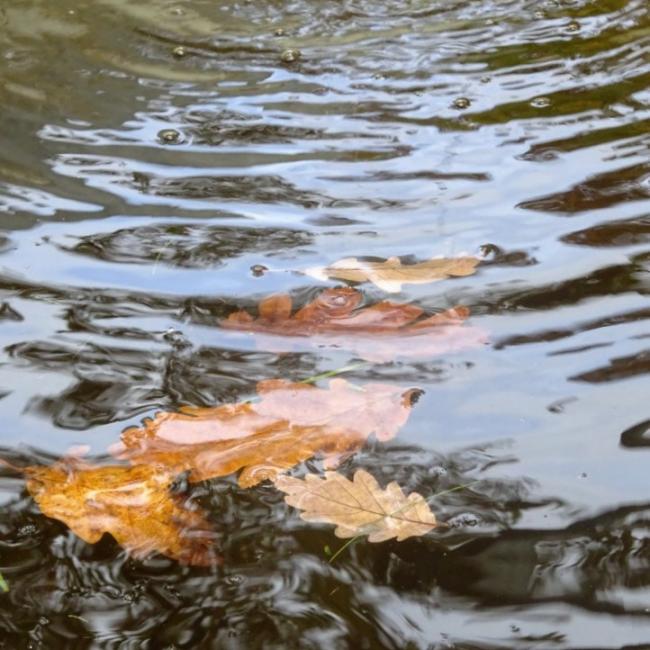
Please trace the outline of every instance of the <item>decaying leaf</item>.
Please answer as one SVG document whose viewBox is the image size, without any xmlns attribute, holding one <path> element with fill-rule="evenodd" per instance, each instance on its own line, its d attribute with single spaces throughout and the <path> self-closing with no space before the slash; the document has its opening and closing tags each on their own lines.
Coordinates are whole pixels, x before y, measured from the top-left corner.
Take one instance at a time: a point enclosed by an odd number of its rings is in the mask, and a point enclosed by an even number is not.
<svg viewBox="0 0 650 650">
<path fill-rule="evenodd" d="M 259 401 L 223 405 L 212 408 L 185 407 L 178 413 L 163 412 L 145 421 L 142 427 L 133 427 L 122 432 L 121 443 L 112 449 L 113 453 L 132 462 L 161 466 L 172 472 L 190 471 L 189 481 L 198 481 L 227 475 L 243 469 L 238 482 L 243 487 L 250 487 L 266 479 L 271 479 L 300 462 L 320 454 L 324 456 L 326 468 L 335 467 L 340 461 L 362 447 L 368 437 L 374 433 L 379 440 L 391 439 L 408 419 L 416 390 L 371 383 L 359 388 L 342 379 L 332 379 L 327 389 L 279 380 L 269 380 L 258 383 Z"/>
<path fill-rule="evenodd" d="M 185 564 L 207 566 L 215 563 L 217 559 L 214 550 L 215 535 L 202 513 L 187 508 L 169 492 L 173 476 L 162 467 L 138 466 L 92 466 L 70 461 L 48 466 L 33 466 L 25 469 L 28 490 L 45 515 L 63 522 L 79 537 L 90 544 L 98 542 L 107 532 L 133 556 L 141 559 L 155 551 Z"/>
<path fill-rule="evenodd" d="M 398 257 L 391 257 L 382 262 L 368 262 L 353 258 L 342 259 L 327 267 L 316 267 L 305 270 L 306 274 L 321 280 L 334 279 L 355 282 L 371 282 L 381 289 L 387 292 L 400 292 L 403 284 L 424 284 L 452 277 L 467 276 L 473 274 L 481 260 L 475 257 L 466 256 L 451 258 L 435 258 L 419 263 L 403 265 Z"/>
<path fill-rule="evenodd" d="M 385 301 L 360 309 L 362 295 L 352 288 L 331 288 L 323 291 L 311 302 L 294 313 L 291 297 L 286 294 L 273 295 L 259 302 L 257 319 L 245 310 L 236 311 L 220 323 L 223 328 L 256 333 L 258 344 L 273 350 L 292 350 L 300 338 L 307 338 L 306 344 L 313 347 L 328 346 L 350 350 L 371 361 L 385 361 L 399 357 L 430 356 L 484 344 L 486 338 L 483 331 L 462 325 L 469 314 L 469 308 L 458 306 L 434 315 L 426 315 L 420 307 L 412 304 L 402 304 Z M 265 339 L 258 334 L 270 334 L 274 339 Z M 285 337 L 284 346 L 279 337 Z"/>
<path fill-rule="evenodd" d="M 393 538 L 401 541 L 409 537 L 424 535 L 436 526 L 436 519 L 423 497 L 417 493 L 411 493 L 406 497 L 397 483 L 392 482 L 383 491 L 374 477 L 364 470 L 356 470 L 352 482 L 337 472 L 326 472 L 324 478 L 309 473 L 304 480 L 282 475 L 275 480 L 275 486 L 287 495 L 285 499 L 288 504 L 303 511 L 301 517 L 306 521 L 336 524 L 335 534 L 341 538 L 350 538 L 367 534 L 369 542 L 380 542 Z"/>
</svg>

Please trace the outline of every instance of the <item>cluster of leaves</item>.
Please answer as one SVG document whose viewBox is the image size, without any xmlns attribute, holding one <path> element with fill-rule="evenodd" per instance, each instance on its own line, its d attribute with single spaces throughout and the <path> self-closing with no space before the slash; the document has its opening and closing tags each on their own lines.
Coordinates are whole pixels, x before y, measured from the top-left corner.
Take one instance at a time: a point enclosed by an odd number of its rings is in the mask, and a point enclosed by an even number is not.
<svg viewBox="0 0 650 650">
<path fill-rule="evenodd" d="M 63 522 L 83 540 L 94 544 L 107 532 L 130 553 L 141 558 L 155 551 L 186 564 L 209 566 L 217 561 L 214 533 L 205 513 L 173 492 L 173 482 L 184 472 L 192 483 L 239 473 L 238 484 L 245 489 L 269 479 L 284 494 L 287 503 L 301 510 L 303 519 L 337 525 L 335 532 L 341 539 L 365 535 L 373 542 L 425 534 L 436 526 L 436 519 L 423 497 L 415 492 L 406 496 L 395 482 L 382 489 L 371 475 L 359 469 L 351 481 L 334 471 L 341 461 L 362 448 L 371 434 L 381 441 L 392 439 L 408 419 L 418 390 L 376 383 L 357 386 L 339 378 L 331 380 L 327 388 L 281 380 L 268 380 L 258 383 L 256 400 L 205 408 L 184 407 L 178 412 L 162 412 L 123 432 L 120 441 L 110 449 L 114 456 L 127 464 L 98 466 L 67 458 L 49 467 L 36 466 L 24 468 L 28 489 L 44 514 Z M 361 294 L 350 287 L 324 290 L 316 299 L 295 312 L 289 295 L 274 295 L 260 302 L 257 318 L 240 310 L 221 323 L 222 327 L 273 335 L 310 337 L 363 335 L 373 346 L 355 346 L 380 357 L 396 355 L 389 344 L 409 338 L 408 348 L 416 354 L 437 352 L 480 343 L 484 335 L 462 326 L 470 311 L 460 306 L 435 315 L 426 315 L 418 306 L 385 301 L 361 308 Z M 389 291 L 406 282 L 422 282 L 472 273 L 478 259 L 435 260 L 405 267 L 394 257 L 383 263 L 363 263 L 346 259 L 322 271 L 328 276 L 357 282 L 369 280 Z M 322 456 L 325 475 L 308 474 L 303 480 L 285 475 L 287 471 L 305 460 Z M 390 342 L 382 348 L 377 341 Z"/>
<path fill-rule="evenodd" d="M 342 379 L 332 379 L 327 389 L 279 380 L 264 381 L 258 385 L 259 400 L 204 409 L 186 408 L 177 413 L 160 413 L 140 426 L 126 429 L 112 451 L 131 465 L 94 466 L 68 459 L 49 467 L 26 467 L 27 487 L 44 514 L 66 523 L 79 537 L 92 544 L 108 532 L 128 551 L 139 558 L 155 551 L 184 563 L 204 566 L 218 561 L 213 549 L 214 535 L 205 514 L 173 495 L 170 488 L 177 475 L 187 470 L 190 483 L 225 476 L 241 470 L 238 483 L 247 489 L 268 478 L 289 495 L 286 501 L 306 511 L 305 519 L 339 524 L 337 535 L 370 534 L 373 541 L 422 533 L 435 525 L 435 519 L 418 495 L 411 495 L 407 503 L 397 486 L 389 486 L 384 494 L 368 474 L 358 472 L 348 489 L 342 475 L 329 471 L 321 484 L 316 476 L 307 476 L 306 480 L 290 479 L 282 473 L 316 454 L 324 457 L 324 467 L 335 468 L 343 459 L 361 448 L 371 434 L 382 440 L 392 439 L 407 420 L 417 391 L 384 384 L 354 385 Z"/>
</svg>

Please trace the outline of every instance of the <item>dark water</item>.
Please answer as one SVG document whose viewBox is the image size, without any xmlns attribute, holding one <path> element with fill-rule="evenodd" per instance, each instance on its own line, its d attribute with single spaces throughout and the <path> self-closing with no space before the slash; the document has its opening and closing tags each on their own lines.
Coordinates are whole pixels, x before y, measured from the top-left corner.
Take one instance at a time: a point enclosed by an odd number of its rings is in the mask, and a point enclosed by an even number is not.
<svg viewBox="0 0 650 650">
<path fill-rule="evenodd" d="M 270 2 L 3 0 L 0 4 L 0 290 L 2 457 L 17 464 L 49 463 L 73 445 L 86 445 L 100 458 L 123 428 L 158 410 L 247 399 L 263 377 L 301 378 L 348 364 L 355 356 L 340 350 L 269 351 L 216 326 L 217 319 L 274 291 L 288 291 L 302 304 L 326 285 L 294 271 L 352 255 L 420 259 L 483 250 L 489 255 L 475 276 L 428 285 L 410 285 L 394 297 L 434 311 L 460 303 L 472 309 L 471 323 L 489 332 L 491 345 L 459 353 L 370 365 L 345 375 L 355 381 L 375 380 L 425 389 L 407 425 L 390 444 L 372 443 L 341 469 L 348 474 L 357 466 L 428 496 L 462 483 L 481 482 L 434 501 L 434 510 L 451 528 L 400 543 L 357 543 L 330 565 L 324 549 L 340 546 L 330 527 L 306 524 L 269 485 L 243 491 L 231 477 L 194 486 L 189 496 L 207 508 L 220 537 L 220 568 L 183 568 L 159 555 L 143 562 L 129 559 L 110 537 L 90 546 L 38 511 L 19 476 L 5 468 L 1 478 L 0 568 L 11 589 L 0 597 L 0 648 L 305 648 L 516 649 L 650 647 L 650 301 L 650 12 L 646 0 L 459 1 L 363 0 Z M 385 298 L 377 287 L 362 285 L 367 303 Z M 300 61 L 284 64 L 280 52 L 299 47 Z M 249 269 L 258 263 L 271 270 L 257 278 Z"/>
</svg>

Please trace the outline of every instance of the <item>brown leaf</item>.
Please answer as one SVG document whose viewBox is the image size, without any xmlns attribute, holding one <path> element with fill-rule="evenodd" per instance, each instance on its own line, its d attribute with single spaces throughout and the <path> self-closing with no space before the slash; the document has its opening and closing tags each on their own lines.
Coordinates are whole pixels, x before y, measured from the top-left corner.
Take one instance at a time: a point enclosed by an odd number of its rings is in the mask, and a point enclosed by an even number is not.
<svg viewBox="0 0 650 650">
<path fill-rule="evenodd" d="M 467 276 L 473 274 L 481 260 L 470 256 L 452 258 L 436 258 L 413 264 L 403 265 L 398 257 L 392 257 L 382 262 L 368 262 L 353 258 L 346 258 L 326 267 L 317 267 L 306 270 L 306 274 L 321 280 L 332 279 L 356 282 L 371 282 L 381 289 L 387 292 L 400 292 L 403 284 L 423 284 L 452 277 Z"/>
<path fill-rule="evenodd" d="M 436 519 L 423 497 L 417 493 L 411 493 L 406 497 L 397 483 L 392 482 L 383 491 L 373 476 L 363 470 L 356 470 L 352 482 L 337 472 L 326 472 L 324 478 L 309 473 L 304 480 L 282 475 L 275 480 L 275 486 L 286 494 L 285 501 L 290 505 L 302 510 L 301 517 L 306 521 L 336 524 L 335 534 L 340 538 L 349 538 L 368 534 L 369 542 L 381 542 L 395 537 L 399 542 L 411 536 L 425 535 L 437 525 Z"/>
<path fill-rule="evenodd" d="M 148 466 L 95 466 L 83 465 L 76 460 L 47 467 L 33 466 L 25 469 L 28 490 L 45 515 L 63 522 L 79 537 L 90 544 L 98 542 L 107 532 L 134 557 L 141 558 L 156 552 L 186 564 L 206 566 L 216 563 L 217 558 L 213 549 L 215 534 L 201 512 L 187 509 L 169 491 L 174 476 L 163 468 Z"/>
<path fill-rule="evenodd" d="M 272 295 L 259 303 L 257 319 L 244 310 L 235 312 L 219 324 L 227 329 L 273 335 L 273 338 L 257 337 L 258 344 L 272 350 L 290 350 L 300 346 L 296 339 L 309 337 L 308 346 L 317 347 L 328 346 L 350 350 L 371 361 L 387 361 L 398 357 L 429 356 L 480 345 L 487 340 L 483 331 L 462 325 L 469 314 L 469 308 L 459 306 L 431 316 L 426 316 L 421 308 L 412 304 L 402 304 L 385 301 L 360 309 L 361 294 L 352 288 L 331 288 L 323 291 L 311 302 L 292 314 L 292 299 L 286 294 Z M 278 337 L 289 337 L 293 340 L 283 340 Z"/>
<path fill-rule="evenodd" d="M 152 419 L 145 420 L 143 427 L 134 427 L 123 431 L 121 442 L 112 452 L 135 463 L 158 464 L 173 472 L 190 471 L 189 480 L 198 481 L 227 475 L 243 469 L 238 482 L 243 487 L 250 487 L 318 454 L 324 455 L 326 467 L 333 467 L 360 448 L 373 432 L 380 441 L 393 438 L 409 417 L 414 390 L 380 384 L 369 384 L 359 388 L 342 379 L 332 379 L 327 389 L 279 380 L 267 380 L 258 384 L 259 401 L 224 405 L 212 408 L 183 408 L 180 413 L 159 413 Z"/>
</svg>

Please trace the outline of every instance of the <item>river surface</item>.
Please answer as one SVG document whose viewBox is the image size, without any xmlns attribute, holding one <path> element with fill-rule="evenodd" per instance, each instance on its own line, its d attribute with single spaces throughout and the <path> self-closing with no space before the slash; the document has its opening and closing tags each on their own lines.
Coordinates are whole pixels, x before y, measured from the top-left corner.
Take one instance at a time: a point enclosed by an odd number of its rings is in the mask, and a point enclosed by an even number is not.
<svg viewBox="0 0 650 650">
<path fill-rule="evenodd" d="M 39 511 L 20 476 L 8 466 L 1 472 L 0 569 L 10 589 L 0 595 L 0 647 L 15 649 L 460 649 L 553 649 L 650 647 L 650 11 L 646 0 L 390 0 L 256 1 L 188 0 L 0 0 L 0 409 L 2 458 L 16 466 L 47 464 L 82 445 L 90 458 L 102 461 L 122 430 L 157 412 L 247 400 L 261 378 L 299 380 L 358 361 L 354 353 L 329 347 L 279 350 L 218 327 L 219 319 L 274 292 L 288 292 L 302 305 L 329 285 L 299 271 L 352 256 L 420 261 L 439 255 L 480 254 L 485 258 L 475 275 L 404 288 L 390 300 L 415 303 L 431 313 L 459 304 L 471 309 L 470 325 L 486 331 L 490 343 L 461 351 L 359 365 L 344 375 L 350 381 L 415 386 L 424 391 L 396 439 L 371 443 L 339 469 L 348 476 L 358 467 L 428 497 L 461 484 L 468 486 L 430 502 L 445 527 L 400 543 L 356 541 L 332 563 L 327 556 L 341 545 L 330 526 L 303 522 L 268 483 L 246 491 L 231 476 L 188 487 L 193 498 L 206 508 L 219 535 L 219 567 L 185 567 L 158 554 L 144 560 L 130 559 L 110 536 L 91 546 Z M 387 298 L 378 287 L 358 285 L 367 305 Z"/>
</svg>

